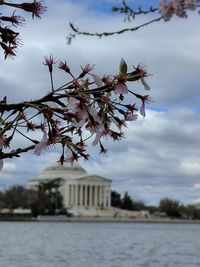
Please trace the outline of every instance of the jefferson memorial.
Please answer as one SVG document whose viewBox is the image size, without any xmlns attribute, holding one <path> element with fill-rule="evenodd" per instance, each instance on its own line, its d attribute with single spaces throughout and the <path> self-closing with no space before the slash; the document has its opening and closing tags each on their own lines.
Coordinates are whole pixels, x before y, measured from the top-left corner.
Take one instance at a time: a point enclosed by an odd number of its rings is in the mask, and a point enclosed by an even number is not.
<svg viewBox="0 0 200 267">
<path fill-rule="evenodd" d="M 63 182 L 59 189 L 60 192 L 63 198 L 63 202 L 64 206 L 74 214 L 81 211 L 84 213 L 88 211 L 95 210 L 104 210 L 110 208 L 111 204 L 111 180 L 105 178 L 98 175 L 88 175 L 86 171 L 78 164 L 69 165 L 65 163 L 62 167 L 58 162 L 44 169 L 39 176 L 31 178 L 28 182 L 28 187 L 36 190 L 41 182 L 47 182 L 56 179 L 60 178 Z"/>
</svg>

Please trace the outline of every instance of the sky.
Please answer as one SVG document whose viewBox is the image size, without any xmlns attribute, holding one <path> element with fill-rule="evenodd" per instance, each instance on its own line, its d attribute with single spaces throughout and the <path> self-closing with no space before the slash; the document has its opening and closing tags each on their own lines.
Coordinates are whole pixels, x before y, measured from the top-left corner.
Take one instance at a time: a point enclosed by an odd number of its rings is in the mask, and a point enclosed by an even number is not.
<svg viewBox="0 0 200 267">
<path fill-rule="evenodd" d="M 129 122 L 125 134 L 125 138 L 119 142 L 108 141 L 104 143 L 109 150 L 108 157 L 100 156 L 94 148 L 88 147 L 92 157 L 88 162 L 80 161 L 81 166 L 86 169 L 88 173 L 101 175 L 112 180 L 112 187 L 123 195 L 127 191 L 134 199 L 143 201 L 147 204 L 158 204 L 161 198 L 167 197 L 178 200 L 182 203 L 188 204 L 200 199 L 200 108 L 200 77 L 199 73 L 200 57 L 199 51 L 200 43 L 200 37 L 198 25 L 200 18 L 196 13 L 189 13 L 188 19 L 173 18 L 170 22 L 161 21 L 143 28 L 135 32 L 104 38 L 78 36 L 71 45 L 67 45 L 66 37 L 70 32 L 68 23 L 72 22 L 82 30 L 87 30 L 93 32 L 112 31 L 127 27 L 132 27 L 144 22 L 153 17 L 140 16 L 136 21 L 124 22 L 123 15 L 113 14 L 110 10 L 113 4 L 118 6 L 121 2 L 112 0 L 96 1 L 87 0 L 83 1 L 61 0 L 47 0 L 46 4 L 48 9 L 41 19 L 32 20 L 30 14 L 25 14 L 27 25 L 19 30 L 24 44 L 18 51 L 17 59 L 4 61 L 1 53 L 0 77 L 1 97 L 8 95 L 9 102 L 16 102 L 28 99 L 38 98 L 50 90 L 50 83 L 47 70 L 43 64 L 43 58 L 51 53 L 58 59 L 66 60 L 73 72 L 78 74 L 81 67 L 88 63 L 95 64 L 95 73 L 100 75 L 107 74 L 117 74 L 121 57 L 125 59 L 130 69 L 139 63 L 145 64 L 153 75 L 147 78 L 148 83 L 151 87 L 150 95 L 154 102 L 147 106 L 147 113 L 145 118 L 140 117 L 137 121 Z M 37 175 L 46 167 L 59 159 L 59 148 L 53 147 L 45 152 L 39 157 L 30 152 L 22 155 L 20 158 L 4 160 L 4 167 L 0 174 L 0 189 L 4 189 L 14 184 L 27 184 L 27 180 Z M 59 86 L 66 80 L 58 70 L 54 71 L 55 83 Z M 130 89 L 140 93 L 145 94 L 143 87 L 140 83 L 130 84 Z M 17 145 L 23 144 L 22 138 L 16 138 Z"/>
</svg>

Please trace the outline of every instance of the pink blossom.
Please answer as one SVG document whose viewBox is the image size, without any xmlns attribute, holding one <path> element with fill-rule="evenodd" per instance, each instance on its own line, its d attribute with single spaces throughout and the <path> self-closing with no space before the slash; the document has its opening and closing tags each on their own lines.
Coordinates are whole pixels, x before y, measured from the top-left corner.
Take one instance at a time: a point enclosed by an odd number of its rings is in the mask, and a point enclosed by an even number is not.
<svg viewBox="0 0 200 267">
<path fill-rule="evenodd" d="M 82 127 L 86 120 L 88 116 L 87 112 L 84 106 L 81 106 L 81 102 L 75 98 L 71 97 L 69 97 L 67 101 L 68 101 L 67 109 L 66 110 L 73 115 L 72 118 L 72 124 L 76 127 Z M 73 119 L 74 117 L 74 121 Z"/>
<path fill-rule="evenodd" d="M 98 114 L 96 109 L 92 106 L 88 107 L 87 106 L 88 116 L 88 122 L 86 126 L 86 129 L 91 132 L 91 134 L 97 133 L 101 131 L 105 131 L 105 126 L 103 125 L 105 125 L 103 120 Z"/>
<path fill-rule="evenodd" d="M 128 89 L 125 82 L 126 82 L 127 78 L 126 80 L 126 74 L 122 73 L 118 74 L 120 75 L 115 76 L 115 77 L 117 81 L 114 87 L 114 92 L 117 94 L 128 94 Z"/>
<path fill-rule="evenodd" d="M 113 77 L 110 75 L 106 75 L 108 76 L 104 75 L 102 79 L 102 82 L 107 85 L 110 86 L 111 86 L 113 81 Z"/>
<path fill-rule="evenodd" d="M 146 90 L 150 90 L 150 86 L 148 85 L 144 79 L 143 75 L 141 78 L 141 82 L 143 85 L 145 89 Z"/>
<path fill-rule="evenodd" d="M 94 67 L 94 65 L 91 65 L 87 64 L 83 67 L 81 66 L 83 72 L 85 73 L 89 73 Z"/>
<path fill-rule="evenodd" d="M 123 94 L 121 95 L 125 94 L 128 94 L 128 89 L 125 83 L 123 82 L 117 82 L 114 88 L 114 92 L 117 94 Z"/>
<path fill-rule="evenodd" d="M 50 57 L 45 57 L 47 56 L 44 57 L 45 61 L 43 64 L 48 66 L 49 70 L 49 72 L 52 72 L 53 70 L 53 65 L 56 64 L 57 61 L 54 59 L 52 55 L 48 56 Z"/>
<path fill-rule="evenodd" d="M 162 16 L 166 21 L 171 19 L 171 17 L 175 14 L 180 17 L 187 17 L 186 9 L 195 10 L 196 6 L 195 7 L 196 2 L 200 2 L 196 0 L 159 0 L 159 11 Z"/>
<path fill-rule="evenodd" d="M 96 134 L 94 141 L 92 143 L 93 146 L 96 146 L 99 142 L 102 137 L 106 135 L 105 132 L 106 131 L 98 131 Z"/>
<path fill-rule="evenodd" d="M 133 121 L 137 120 L 138 116 L 138 114 L 134 114 L 131 112 L 126 112 L 124 115 L 125 121 Z"/>
<path fill-rule="evenodd" d="M 34 16 L 35 16 L 39 18 L 40 18 L 40 15 L 45 12 L 47 8 L 44 6 L 43 5 L 43 1 L 39 1 L 35 0 L 31 3 L 25 3 L 19 4 L 19 7 L 28 12 L 31 12 L 32 14 L 32 18 L 34 18 Z"/>
<path fill-rule="evenodd" d="M 73 152 L 72 153 L 72 154 L 67 157 L 66 158 L 64 161 L 64 162 L 71 163 L 72 166 L 74 162 L 75 161 L 79 161 L 77 160 L 81 157 L 79 155 Z"/>
<path fill-rule="evenodd" d="M 1 15 L 0 20 L 4 21 L 8 21 L 8 22 L 12 23 L 12 25 L 16 27 L 18 25 L 23 25 L 25 21 L 25 19 L 21 16 L 16 16 L 15 14 L 15 10 L 12 15 L 13 16 L 8 17 L 10 16 L 2 16 Z"/>
<path fill-rule="evenodd" d="M 102 85 L 102 81 L 101 77 L 95 74 L 91 74 L 92 78 L 93 77 L 95 84 L 99 87 L 103 86 Z"/>
<path fill-rule="evenodd" d="M 110 130 L 110 134 L 109 132 L 111 138 L 115 141 L 118 141 L 122 139 L 123 137 L 123 132 L 117 132 Z"/>
<path fill-rule="evenodd" d="M 137 75 L 139 75 L 141 82 L 143 85 L 145 89 L 146 90 L 150 90 L 150 87 L 146 82 L 144 78 L 145 77 L 147 77 L 151 75 L 150 72 L 149 74 L 146 68 L 146 65 L 143 65 L 139 64 L 135 67 L 133 66 L 135 70 L 134 73 Z"/>
<path fill-rule="evenodd" d="M 43 136 L 43 137 L 41 141 L 35 146 L 34 153 L 35 154 L 39 156 L 42 152 L 44 150 L 48 147 L 49 143 L 49 139 L 47 138 L 47 134 L 45 130 Z"/>
<path fill-rule="evenodd" d="M 146 114 L 145 111 L 145 104 L 148 103 L 152 102 L 152 101 L 149 96 L 150 95 L 144 95 L 146 96 L 141 96 L 142 104 L 140 109 L 140 113 L 144 118 Z"/>
<path fill-rule="evenodd" d="M 65 62 L 60 61 L 59 64 L 58 68 L 65 71 L 65 72 L 70 73 L 70 69 L 65 60 Z"/>
<path fill-rule="evenodd" d="M 53 120 L 52 118 L 51 122 L 52 130 L 52 139 L 55 141 L 58 136 L 59 138 L 60 131 L 59 127 L 61 124 L 62 123 L 58 120 Z"/>
<path fill-rule="evenodd" d="M 109 95 L 107 94 L 108 95 L 103 95 L 101 98 L 102 102 L 106 103 L 107 105 L 109 103 L 110 99 Z"/>
<path fill-rule="evenodd" d="M 99 123 L 101 122 L 101 120 L 98 115 L 97 112 L 96 108 L 93 106 L 87 106 L 87 110 L 94 119 Z"/>
<path fill-rule="evenodd" d="M 71 112 L 71 113 L 75 113 L 80 111 L 80 100 L 75 99 L 77 98 L 69 97 L 67 101 L 67 110 Z"/>
<path fill-rule="evenodd" d="M 15 50 L 17 49 L 17 45 L 12 45 L 14 46 L 9 45 L 9 46 L 2 42 L 0 42 L 1 47 L 4 49 L 4 55 L 5 55 L 4 59 L 8 58 L 6 57 L 14 58 L 12 57 L 16 56 L 16 52 Z"/>
</svg>

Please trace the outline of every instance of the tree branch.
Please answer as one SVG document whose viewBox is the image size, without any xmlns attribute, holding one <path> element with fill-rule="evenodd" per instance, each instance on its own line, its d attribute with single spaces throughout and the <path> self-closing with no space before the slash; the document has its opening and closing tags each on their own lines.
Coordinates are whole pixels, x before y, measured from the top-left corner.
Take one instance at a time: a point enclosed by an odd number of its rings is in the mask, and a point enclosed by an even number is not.
<svg viewBox="0 0 200 267">
<path fill-rule="evenodd" d="M 135 27 L 127 28 L 122 29 L 122 30 L 110 32 L 93 33 L 82 31 L 80 31 L 73 23 L 69 23 L 70 27 L 75 34 L 76 35 L 71 34 L 71 35 L 67 37 L 68 41 L 69 44 L 72 38 L 75 38 L 75 35 L 95 36 L 100 38 L 104 36 L 109 36 L 118 34 L 122 34 L 126 32 L 132 32 L 137 30 L 141 28 L 151 24 L 155 22 L 159 22 L 162 18 L 163 17 L 159 17 L 155 19 L 154 19 L 142 24 Z"/>
</svg>

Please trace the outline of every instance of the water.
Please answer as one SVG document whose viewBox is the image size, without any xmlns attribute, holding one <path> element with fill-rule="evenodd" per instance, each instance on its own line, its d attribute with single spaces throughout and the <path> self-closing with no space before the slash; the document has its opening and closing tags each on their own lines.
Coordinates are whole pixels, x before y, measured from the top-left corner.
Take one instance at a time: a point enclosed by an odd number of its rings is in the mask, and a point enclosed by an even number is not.
<svg viewBox="0 0 200 267">
<path fill-rule="evenodd" d="M 0 267 L 200 267 L 200 225 L 184 224 L 154 224 L 122 223 L 42 223 L 4 222 L 0 222 Z"/>
</svg>

